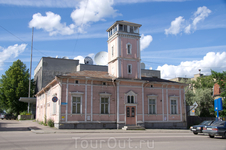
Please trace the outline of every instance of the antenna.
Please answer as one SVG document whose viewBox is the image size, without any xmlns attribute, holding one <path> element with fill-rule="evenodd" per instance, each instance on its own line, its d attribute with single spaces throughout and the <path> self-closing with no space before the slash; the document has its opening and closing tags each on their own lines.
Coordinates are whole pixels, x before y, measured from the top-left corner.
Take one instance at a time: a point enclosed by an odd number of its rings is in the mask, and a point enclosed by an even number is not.
<svg viewBox="0 0 226 150">
<path fill-rule="evenodd" d="M 70 59 L 66 56 L 64 56 L 63 59 Z"/>
<path fill-rule="evenodd" d="M 94 58 L 95 63 L 98 65 L 107 65 L 108 63 L 108 53 L 104 51 L 100 51 L 102 52 L 97 53 Z"/>
<path fill-rule="evenodd" d="M 93 61 L 91 57 L 87 56 L 86 58 L 85 56 L 84 63 L 88 65 L 93 65 Z"/>
<path fill-rule="evenodd" d="M 30 69 L 29 82 L 29 87 L 28 96 L 30 99 L 30 95 L 31 81 L 31 76 L 32 64 L 32 60 L 33 46 L 33 39 L 34 27 L 32 27 L 32 36 L 31 49 L 31 54 L 30 65 Z M 28 114 L 29 112 L 30 102 L 28 102 Z"/>
</svg>

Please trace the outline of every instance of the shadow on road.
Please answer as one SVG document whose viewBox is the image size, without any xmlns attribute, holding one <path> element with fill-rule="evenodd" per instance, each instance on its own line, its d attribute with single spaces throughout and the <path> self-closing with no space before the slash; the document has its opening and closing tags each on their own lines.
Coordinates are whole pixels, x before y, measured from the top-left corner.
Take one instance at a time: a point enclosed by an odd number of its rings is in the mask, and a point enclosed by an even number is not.
<svg viewBox="0 0 226 150">
<path fill-rule="evenodd" d="M 16 120 L 3 120 L 1 121 L 0 122 L 0 132 L 9 131 L 30 131 L 31 129 L 40 130 L 42 129 L 32 125 L 31 122 L 19 122 Z"/>
</svg>

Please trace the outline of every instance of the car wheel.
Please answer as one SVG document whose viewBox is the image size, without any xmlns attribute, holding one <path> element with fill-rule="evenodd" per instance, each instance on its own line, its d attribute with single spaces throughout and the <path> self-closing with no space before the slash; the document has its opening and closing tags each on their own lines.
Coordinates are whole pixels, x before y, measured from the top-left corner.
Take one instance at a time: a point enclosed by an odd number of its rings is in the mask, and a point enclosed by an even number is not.
<svg viewBox="0 0 226 150">
<path fill-rule="evenodd" d="M 197 135 L 199 133 L 197 132 L 193 132 L 193 134 Z"/>
<path fill-rule="evenodd" d="M 214 135 L 209 135 L 210 138 L 214 138 Z"/>
</svg>

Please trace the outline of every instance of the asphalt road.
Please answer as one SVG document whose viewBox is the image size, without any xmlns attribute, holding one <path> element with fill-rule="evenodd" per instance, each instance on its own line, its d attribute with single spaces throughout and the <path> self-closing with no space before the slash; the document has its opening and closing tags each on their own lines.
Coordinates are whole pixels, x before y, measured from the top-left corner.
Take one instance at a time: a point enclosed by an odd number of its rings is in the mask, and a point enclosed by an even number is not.
<svg viewBox="0 0 226 150">
<path fill-rule="evenodd" d="M 11 121 L 5 122 L 4 129 L 3 131 L 3 122 L 0 121 L 0 150 L 39 150 L 43 149 L 52 150 L 64 150 L 87 149 L 121 149 L 125 150 L 132 149 L 140 149 L 145 150 L 145 149 L 168 150 L 209 150 L 213 149 L 218 150 L 226 150 L 226 139 L 222 139 L 221 137 L 216 137 L 212 139 L 207 136 L 202 134 L 198 135 L 194 135 L 188 132 L 184 133 L 162 133 L 140 132 L 130 133 L 132 132 L 124 133 L 90 133 L 59 133 L 39 134 L 31 132 L 21 125 L 17 124 L 17 122 L 13 121 L 7 126 L 6 124 Z M 11 129 L 7 131 L 7 127 L 11 127 Z"/>
</svg>

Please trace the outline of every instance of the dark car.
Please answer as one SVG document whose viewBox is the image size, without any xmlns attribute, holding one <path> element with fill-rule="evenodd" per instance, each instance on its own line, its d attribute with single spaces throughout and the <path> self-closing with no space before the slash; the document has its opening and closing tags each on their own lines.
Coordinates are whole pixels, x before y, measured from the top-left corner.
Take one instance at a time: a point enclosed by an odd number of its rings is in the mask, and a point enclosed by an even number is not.
<svg viewBox="0 0 226 150">
<path fill-rule="evenodd" d="M 203 127 L 211 125 L 214 121 L 212 120 L 206 120 L 208 121 L 204 121 L 198 125 L 192 126 L 191 125 L 190 129 L 195 135 L 199 133 L 202 133 L 203 129 Z"/>
<path fill-rule="evenodd" d="M 210 125 L 212 126 L 208 126 L 203 129 L 203 133 L 205 133 L 209 134 L 210 139 L 211 138 L 214 138 L 214 136 L 222 136 L 222 138 L 226 138 L 226 121 L 217 121 L 212 124 Z"/>
<path fill-rule="evenodd" d="M 6 114 L 5 117 L 6 121 L 7 120 L 11 119 L 9 120 L 14 119 L 15 121 L 16 118 L 17 117 L 11 114 Z"/>
</svg>

